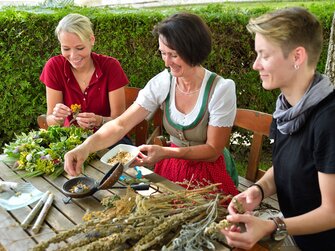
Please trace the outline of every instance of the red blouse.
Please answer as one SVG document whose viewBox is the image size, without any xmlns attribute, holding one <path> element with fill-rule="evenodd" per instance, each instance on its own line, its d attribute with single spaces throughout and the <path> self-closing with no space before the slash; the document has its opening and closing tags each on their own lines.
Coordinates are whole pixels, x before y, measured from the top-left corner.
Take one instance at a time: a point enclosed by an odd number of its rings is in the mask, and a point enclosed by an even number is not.
<svg viewBox="0 0 335 251">
<path fill-rule="evenodd" d="M 81 104 L 81 112 L 91 112 L 103 116 L 110 116 L 111 112 L 110 109 L 108 93 L 112 91 L 127 85 L 129 81 L 118 60 L 112 57 L 93 53 L 91 53 L 95 68 L 95 72 L 94 72 L 90 82 L 84 93 L 81 90 L 71 70 L 70 63 L 62 55 L 54 56 L 48 60 L 41 74 L 40 79 L 47 87 L 58 91 L 62 91 L 63 95 L 63 103 L 69 107 L 73 104 Z M 64 125 L 68 126 L 72 117 L 70 115 L 65 121 Z"/>
</svg>

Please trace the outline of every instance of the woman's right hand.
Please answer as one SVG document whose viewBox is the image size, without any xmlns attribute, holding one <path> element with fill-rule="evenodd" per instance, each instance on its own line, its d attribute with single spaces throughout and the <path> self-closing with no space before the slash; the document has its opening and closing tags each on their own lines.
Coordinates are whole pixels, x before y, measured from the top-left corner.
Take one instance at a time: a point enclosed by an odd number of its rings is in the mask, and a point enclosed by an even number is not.
<svg viewBox="0 0 335 251">
<path fill-rule="evenodd" d="M 84 163 L 84 161 L 88 158 L 89 154 L 88 150 L 81 144 L 75 148 L 65 154 L 64 159 L 64 170 L 71 176 L 79 176 L 82 171 L 82 167 Z"/>
<path fill-rule="evenodd" d="M 228 206 L 228 210 L 230 214 L 236 214 L 238 213 L 235 206 L 235 202 L 233 201 L 237 200 L 239 204 L 241 204 L 245 212 L 249 211 L 253 211 L 260 203 L 262 198 L 262 196 L 258 188 L 254 186 L 252 186 L 248 188 L 248 189 L 237 195 L 233 198 Z"/>
<path fill-rule="evenodd" d="M 164 152 L 163 147 L 156 145 L 142 145 L 138 147 L 140 151 L 139 155 L 137 156 L 135 162 L 132 164 L 136 165 L 140 165 L 153 166 L 159 161 L 165 158 L 166 156 L 162 154 Z M 142 153 L 145 152 L 146 154 Z"/>
<path fill-rule="evenodd" d="M 270 235 L 274 230 L 276 226 L 272 220 L 264 220 L 247 213 L 245 214 L 239 214 L 229 215 L 225 218 L 229 221 L 228 222 L 232 223 L 232 226 L 226 228 L 220 229 L 221 233 L 225 235 L 228 245 L 229 245 L 238 249 L 249 250 L 260 240 L 264 237 Z M 245 227 L 239 227 L 242 223 Z"/>
<path fill-rule="evenodd" d="M 63 123 L 66 118 L 67 117 L 72 114 L 71 109 L 65 105 L 61 103 L 57 103 L 54 108 L 52 114 L 55 121 L 61 124 L 62 123 Z"/>
</svg>

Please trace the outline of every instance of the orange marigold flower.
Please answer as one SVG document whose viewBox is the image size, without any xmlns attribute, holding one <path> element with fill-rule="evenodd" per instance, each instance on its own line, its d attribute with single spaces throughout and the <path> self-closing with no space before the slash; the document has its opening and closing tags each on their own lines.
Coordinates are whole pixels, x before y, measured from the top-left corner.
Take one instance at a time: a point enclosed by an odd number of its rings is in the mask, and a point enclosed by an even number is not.
<svg viewBox="0 0 335 251">
<path fill-rule="evenodd" d="M 79 113 L 81 109 L 81 105 L 79 104 L 72 104 L 71 107 L 70 107 L 73 113 Z"/>
</svg>

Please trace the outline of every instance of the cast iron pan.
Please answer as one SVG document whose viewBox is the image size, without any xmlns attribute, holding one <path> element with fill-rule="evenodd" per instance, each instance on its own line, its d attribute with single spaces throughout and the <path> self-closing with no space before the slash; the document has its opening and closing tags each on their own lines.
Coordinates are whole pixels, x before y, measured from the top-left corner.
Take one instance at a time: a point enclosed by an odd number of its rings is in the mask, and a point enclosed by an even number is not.
<svg viewBox="0 0 335 251">
<path fill-rule="evenodd" d="M 84 176 L 82 177 L 76 177 L 67 181 L 63 184 L 62 191 L 67 197 L 74 198 L 83 198 L 94 194 L 96 191 L 105 189 L 114 188 L 126 188 L 125 186 L 119 187 L 112 187 L 119 179 L 122 174 L 124 167 L 121 163 L 116 163 L 105 175 L 99 183 L 92 178 Z M 149 184 L 139 184 L 130 186 L 135 190 L 149 190 Z"/>
</svg>

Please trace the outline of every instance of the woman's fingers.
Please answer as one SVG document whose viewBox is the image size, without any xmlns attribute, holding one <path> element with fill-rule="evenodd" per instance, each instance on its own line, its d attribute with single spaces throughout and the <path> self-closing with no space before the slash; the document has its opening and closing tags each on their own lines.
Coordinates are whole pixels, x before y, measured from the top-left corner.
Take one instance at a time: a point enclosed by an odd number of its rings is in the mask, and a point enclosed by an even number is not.
<svg viewBox="0 0 335 251">
<path fill-rule="evenodd" d="M 63 104 L 56 104 L 56 106 L 54 107 L 52 115 L 54 116 L 55 120 L 64 120 L 67 116 L 71 115 L 71 111 L 70 108 L 69 108 Z"/>
<path fill-rule="evenodd" d="M 93 113 L 79 113 L 76 118 L 77 121 L 80 126 L 84 128 L 93 129 L 93 128 L 98 126 L 97 116 Z"/>
</svg>

